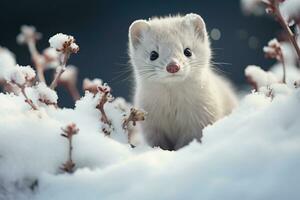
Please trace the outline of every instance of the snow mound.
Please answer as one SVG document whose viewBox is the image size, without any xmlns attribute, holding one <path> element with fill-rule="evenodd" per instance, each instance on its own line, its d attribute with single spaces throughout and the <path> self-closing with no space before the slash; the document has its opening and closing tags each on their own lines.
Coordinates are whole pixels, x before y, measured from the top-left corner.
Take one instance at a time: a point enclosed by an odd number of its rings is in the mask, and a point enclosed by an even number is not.
<svg viewBox="0 0 300 200">
<path fill-rule="evenodd" d="M 299 169 L 300 163 L 299 155 L 300 151 L 300 117 L 299 113 L 300 101 L 300 89 L 292 89 L 287 93 L 283 93 L 273 98 L 266 97 L 263 93 L 253 93 L 245 97 L 238 108 L 229 116 L 204 129 L 203 144 L 194 142 L 179 151 L 173 152 L 150 148 L 144 145 L 133 148 L 128 145 L 126 135 L 121 128 L 123 116 L 121 106 L 127 108 L 123 99 L 117 99 L 105 107 L 114 128 L 110 138 L 101 133 L 100 112 L 95 108 L 98 102 L 97 98 L 91 93 L 87 93 L 81 100 L 77 101 L 75 109 L 56 109 L 52 107 L 41 107 L 38 111 L 31 110 L 22 97 L 6 94 L 0 94 L 0 192 L 0 199 L 66 200 L 99 199 L 111 200 L 118 199 L 163 199 L 204 199 L 208 200 L 221 199 L 268 199 L 279 200 L 286 199 L 293 200 L 299 199 L 300 177 Z M 67 158 L 68 150 L 67 140 L 60 136 L 62 127 L 71 122 L 76 124 L 80 132 L 73 137 L 73 160 L 77 166 L 74 174 L 63 173 L 60 168 Z"/>
</svg>

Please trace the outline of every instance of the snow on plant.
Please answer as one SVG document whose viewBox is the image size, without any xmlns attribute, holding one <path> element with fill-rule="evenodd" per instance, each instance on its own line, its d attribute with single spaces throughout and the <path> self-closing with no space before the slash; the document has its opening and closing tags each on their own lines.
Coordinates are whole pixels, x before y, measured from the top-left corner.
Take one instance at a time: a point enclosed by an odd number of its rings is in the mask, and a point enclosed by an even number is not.
<svg viewBox="0 0 300 200">
<path fill-rule="evenodd" d="M 60 78 L 62 74 L 66 69 L 66 65 L 69 58 L 72 53 L 76 53 L 79 51 L 79 47 L 75 42 L 75 40 L 73 36 L 67 35 L 60 33 L 58 33 L 50 38 L 49 41 L 51 47 L 57 49 L 55 50 L 59 52 L 59 57 L 60 65 L 57 69 L 54 79 L 51 84 L 50 87 L 51 89 L 55 89 Z"/>
<path fill-rule="evenodd" d="M 56 107 L 57 103 L 58 97 L 55 91 L 49 88 L 45 83 L 42 82 L 38 84 L 35 87 L 36 92 L 38 96 L 38 100 L 43 103 L 47 105 L 55 105 Z"/>
<path fill-rule="evenodd" d="M 294 47 L 298 56 L 298 60 L 300 60 L 300 50 L 299 45 L 297 42 L 297 41 L 296 37 L 292 31 L 289 26 L 289 21 L 288 21 L 283 17 L 279 7 L 280 7 L 280 4 L 283 4 L 284 6 L 285 0 L 263 0 L 263 1 L 266 5 L 266 12 L 271 15 L 277 20 L 284 30 L 289 40 Z M 298 2 L 298 6 L 300 4 L 299 0 Z M 289 19 L 287 20 L 292 20 L 290 19 Z"/>
<path fill-rule="evenodd" d="M 266 72 L 259 67 L 255 66 L 248 66 L 245 70 L 245 74 L 248 81 L 256 91 L 263 90 L 266 95 L 269 96 L 274 93 L 274 89 L 271 88 L 272 84 L 285 83 L 289 82 L 295 83 L 296 79 L 298 79 L 300 58 L 300 51 L 299 47 L 300 39 L 297 40 L 299 33 L 295 32 L 295 34 L 289 26 L 295 24 L 295 30 L 299 30 L 299 19 L 300 13 L 296 14 L 295 10 L 300 9 L 300 1 L 286 0 L 259 0 L 261 1 L 248 0 L 248 3 L 256 4 L 258 6 L 264 6 L 266 13 L 274 17 L 279 23 L 282 27 L 288 41 L 279 42 L 276 38 L 269 41 L 268 45 L 263 48 L 266 57 L 275 59 L 279 62 L 269 71 L 271 72 Z M 289 10 L 285 8 L 291 7 L 292 4 L 296 8 Z M 241 1 L 243 6 L 247 7 L 245 1 Z M 281 73 L 276 69 L 281 66 Z M 298 56 L 294 56 L 294 51 L 295 53 Z M 291 23 L 292 21 L 297 23 Z M 297 70 L 294 68 L 298 68 Z"/>
<path fill-rule="evenodd" d="M 36 75 L 34 70 L 29 66 L 22 66 L 16 65 L 16 66 L 12 68 L 8 71 L 6 73 L 5 78 L 9 83 L 14 85 L 19 88 L 21 92 L 25 99 L 25 102 L 29 104 L 33 110 L 37 110 L 38 109 L 31 99 L 29 99 L 27 94 L 25 90 L 27 86 L 30 86 L 35 78 Z"/>
<path fill-rule="evenodd" d="M 266 57 L 268 58 L 272 58 L 277 60 L 278 61 L 282 63 L 283 73 L 282 82 L 285 83 L 286 83 L 286 68 L 284 59 L 283 54 L 280 43 L 279 43 L 277 39 L 273 39 L 269 41 L 268 46 L 265 46 L 263 49 L 264 52 Z"/>
<path fill-rule="evenodd" d="M 294 48 L 297 54 L 298 58 L 299 61 L 300 59 L 300 50 L 299 45 L 297 41 L 297 33 L 295 33 L 291 30 L 290 26 L 294 25 L 295 23 L 296 29 L 297 30 L 299 30 L 300 22 L 300 1 L 296 0 L 241 0 L 242 8 L 244 8 L 248 13 L 252 11 L 255 13 L 255 9 L 263 7 L 265 8 L 266 13 L 274 17 L 275 19 L 282 27 L 286 36 L 291 44 Z M 248 6 L 251 5 L 253 6 Z"/>
<path fill-rule="evenodd" d="M 245 70 L 245 75 L 248 81 L 256 91 L 258 91 L 260 87 L 269 86 L 274 83 L 278 83 L 279 81 L 275 75 L 271 72 L 267 72 L 262 69 L 258 66 L 253 65 L 249 65 Z"/>
</svg>

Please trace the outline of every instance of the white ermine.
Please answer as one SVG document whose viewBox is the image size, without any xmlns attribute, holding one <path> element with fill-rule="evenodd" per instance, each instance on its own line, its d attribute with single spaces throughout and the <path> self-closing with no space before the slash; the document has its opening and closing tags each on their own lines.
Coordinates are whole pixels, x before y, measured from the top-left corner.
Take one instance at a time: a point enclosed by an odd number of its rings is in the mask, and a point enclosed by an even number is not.
<svg viewBox="0 0 300 200">
<path fill-rule="evenodd" d="M 201 141 L 203 128 L 230 113 L 235 106 L 237 102 L 235 95 L 228 81 L 218 75 L 214 72 L 210 63 L 211 59 L 211 51 L 210 44 L 204 21 L 198 14 L 188 14 L 187 15 L 161 18 L 156 18 L 148 20 L 138 20 L 132 23 L 129 29 L 129 51 L 130 61 L 134 68 L 135 82 L 135 97 L 134 102 L 135 106 L 144 109 L 148 114 L 145 122 L 140 123 L 140 131 L 143 135 L 147 143 L 153 147 L 157 146 L 163 149 L 170 150 L 176 150 L 186 145 L 194 139 Z"/>
</svg>

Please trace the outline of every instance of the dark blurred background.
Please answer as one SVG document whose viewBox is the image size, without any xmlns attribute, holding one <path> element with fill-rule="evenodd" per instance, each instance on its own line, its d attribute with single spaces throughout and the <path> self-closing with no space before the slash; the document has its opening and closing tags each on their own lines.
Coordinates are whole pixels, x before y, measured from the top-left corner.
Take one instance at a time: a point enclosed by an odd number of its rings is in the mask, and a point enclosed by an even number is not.
<svg viewBox="0 0 300 200">
<path fill-rule="evenodd" d="M 184 14 L 192 12 L 202 15 L 207 24 L 207 28 L 212 38 L 212 47 L 214 51 L 214 61 L 218 63 L 218 67 L 234 82 L 237 88 L 241 88 L 245 83 L 243 71 L 248 64 L 255 64 L 266 68 L 271 65 L 272 61 L 266 60 L 262 52 L 262 47 L 279 31 L 279 26 L 270 18 L 264 17 L 244 16 L 240 8 L 240 1 L 201 0 L 153 0 L 149 1 L 135 0 L 130 1 L 112 0 L 108 1 L 96 0 L 89 1 L 71 0 L 50 0 L 46 1 L 36 0 L 0 0 L 0 45 L 8 48 L 16 55 L 18 63 L 22 65 L 31 64 L 30 56 L 26 46 L 20 46 L 16 44 L 16 39 L 20 26 L 24 24 L 35 26 L 39 32 L 43 33 L 43 38 L 38 44 L 38 49 L 42 50 L 47 47 L 49 37 L 59 32 L 73 35 L 80 47 L 80 53 L 72 56 L 69 62 L 80 69 L 78 86 L 80 90 L 82 78 L 101 78 L 112 87 L 114 96 L 122 96 L 131 101 L 132 79 L 129 72 L 124 73 L 128 68 L 127 43 L 128 27 L 135 19 L 146 19 L 152 16 L 159 16 L 179 13 Z M 71 97 L 60 87 L 59 92 L 61 106 L 73 106 Z"/>
</svg>

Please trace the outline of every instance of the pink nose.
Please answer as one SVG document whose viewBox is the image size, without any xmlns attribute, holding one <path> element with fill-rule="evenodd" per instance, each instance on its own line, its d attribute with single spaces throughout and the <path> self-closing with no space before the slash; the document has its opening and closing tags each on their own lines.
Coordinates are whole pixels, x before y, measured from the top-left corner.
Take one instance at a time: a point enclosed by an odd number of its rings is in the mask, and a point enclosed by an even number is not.
<svg viewBox="0 0 300 200">
<path fill-rule="evenodd" d="M 170 63 L 166 68 L 166 70 L 170 73 L 175 73 L 179 71 L 180 70 L 180 66 L 178 64 L 174 63 Z"/>
</svg>

